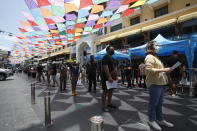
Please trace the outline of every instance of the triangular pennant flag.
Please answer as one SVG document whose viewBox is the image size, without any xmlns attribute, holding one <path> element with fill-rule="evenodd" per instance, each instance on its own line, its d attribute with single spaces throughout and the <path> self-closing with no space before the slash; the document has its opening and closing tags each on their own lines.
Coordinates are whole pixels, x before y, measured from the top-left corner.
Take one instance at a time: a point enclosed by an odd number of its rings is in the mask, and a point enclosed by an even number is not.
<svg viewBox="0 0 197 131">
<path fill-rule="evenodd" d="M 98 24 L 94 26 L 94 29 L 102 28 L 104 26 L 102 24 Z"/>
<path fill-rule="evenodd" d="M 44 18 L 47 24 L 54 24 L 55 23 L 52 19 L 46 18 Z"/>
<path fill-rule="evenodd" d="M 66 3 L 64 4 L 65 8 L 65 12 L 68 13 L 73 11 L 77 11 L 78 10 L 77 6 L 73 3 Z"/>
<path fill-rule="evenodd" d="M 68 35 L 69 34 L 73 34 L 75 32 L 72 30 L 67 30 Z"/>
<path fill-rule="evenodd" d="M 27 6 L 30 10 L 33 9 L 38 8 L 38 5 L 33 1 L 35 0 L 25 0 L 25 2 Z"/>
<path fill-rule="evenodd" d="M 24 21 L 20 21 L 20 23 L 21 25 L 26 27 L 31 26 L 28 22 Z"/>
<path fill-rule="evenodd" d="M 106 22 L 107 22 L 107 18 L 99 18 L 98 22 L 96 23 L 98 24 L 102 24 Z"/>
<path fill-rule="evenodd" d="M 123 12 L 122 16 L 124 17 L 130 15 L 131 15 L 135 12 L 134 11 L 133 9 L 127 9 L 127 10 Z"/>
<path fill-rule="evenodd" d="M 80 0 L 80 7 L 78 8 L 83 8 L 89 6 L 93 4 L 92 1 L 93 0 Z"/>
<path fill-rule="evenodd" d="M 84 24 L 80 23 L 79 24 L 75 24 L 75 27 L 78 28 L 83 28 L 84 26 Z"/>
<path fill-rule="evenodd" d="M 52 12 L 48 9 L 44 8 L 40 8 L 40 10 L 42 14 L 45 18 L 53 16 Z"/>
<path fill-rule="evenodd" d="M 91 12 L 92 13 L 98 13 L 104 10 L 104 6 L 102 5 L 93 5 Z"/>
<path fill-rule="evenodd" d="M 51 5 L 48 0 L 37 0 L 38 5 L 39 7 Z"/>
<path fill-rule="evenodd" d="M 27 20 L 30 24 L 32 26 L 38 26 L 34 21 L 28 20 Z"/>
<path fill-rule="evenodd" d="M 27 32 L 25 29 L 19 28 L 18 29 L 22 32 Z"/>
<path fill-rule="evenodd" d="M 127 5 L 134 2 L 139 1 L 137 0 L 124 0 L 122 3 L 122 5 Z"/>
<path fill-rule="evenodd" d="M 134 8 L 142 5 L 148 0 L 138 0 L 138 1 L 134 3 L 134 4 L 129 7 L 130 8 Z"/>
</svg>

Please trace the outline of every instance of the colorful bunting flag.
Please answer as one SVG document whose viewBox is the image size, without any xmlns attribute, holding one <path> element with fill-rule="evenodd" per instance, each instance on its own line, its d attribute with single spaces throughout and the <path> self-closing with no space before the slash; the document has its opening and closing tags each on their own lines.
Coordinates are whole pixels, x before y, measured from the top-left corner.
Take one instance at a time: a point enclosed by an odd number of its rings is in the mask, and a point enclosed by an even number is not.
<svg viewBox="0 0 197 131">
<path fill-rule="evenodd" d="M 80 0 L 80 8 L 83 8 L 89 6 L 93 4 L 92 1 L 93 0 Z"/>
</svg>

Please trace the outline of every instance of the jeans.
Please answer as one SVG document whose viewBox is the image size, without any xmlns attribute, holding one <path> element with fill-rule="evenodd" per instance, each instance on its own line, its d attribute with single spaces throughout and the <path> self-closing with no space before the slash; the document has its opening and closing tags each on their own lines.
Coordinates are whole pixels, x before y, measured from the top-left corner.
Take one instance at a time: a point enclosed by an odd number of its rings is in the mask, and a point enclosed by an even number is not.
<svg viewBox="0 0 197 131">
<path fill-rule="evenodd" d="M 164 118 L 163 119 L 162 107 L 163 103 L 164 91 L 165 86 L 161 85 L 151 85 L 150 90 L 149 88 L 149 93 L 150 97 L 149 100 L 148 111 L 149 121 L 152 122 L 156 120 L 162 121 Z"/>
</svg>

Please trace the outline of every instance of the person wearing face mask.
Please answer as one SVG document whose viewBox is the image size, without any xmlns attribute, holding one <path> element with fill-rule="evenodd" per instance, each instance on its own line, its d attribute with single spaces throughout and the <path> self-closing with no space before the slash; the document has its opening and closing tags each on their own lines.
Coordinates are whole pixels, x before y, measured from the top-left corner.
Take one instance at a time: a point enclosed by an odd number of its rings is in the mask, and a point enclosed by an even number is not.
<svg viewBox="0 0 197 131">
<path fill-rule="evenodd" d="M 147 88 L 149 88 L 149 102 L 148 109 L 149 125 L 155 129 L 156 130 L 161 130 L 161 127 L 158 125 L 168 126 L 166 127 L 171 127 L 175 126 L 173 124 L 166 121 L 163 116 L 162 109 L 164 94 L 165 87 L 168 83 L 168 79 L 166 73 L 168 73 L 172 71 L 172 69 L 170 68 L 164 68 L 164 66 L 160 59 L 159 59 L 157 55 L 158 49 L 156 46 L 156 42 L 155 41 L 151 41 L 147 43 L 146 52 L 145 65 L 146 83 Z"/>
<path fill-rule="evenodd" d="M 94 93 L 96 93 L 96 76 L 97 72 L 96 74 L 97 69 L 97 65 L 95 61 L 94 62 L 94 57 L 92 54 L 90 57 L 90 62 L 87 66 L 87 74 L 89 85 L 88 92 L 91 92 L 92 90 L 92 83 L 94 86 Z"/>
<path fill-rule="evenodd" d="M 102 82 L 102 87 L 103 91 L 102 96 L 102 109 L 104 112 L 108 112 L 110 111 L 109 108 L 116 108 L 116 106 L 112 105 L 111 102 L 113 91 L 113 89 L 107 89 L 106 81 L 112 82 L 117 79 L 117 78 L 114 62 L 112 58 L 112 56 L 114 53 L 114 48 L 112 46 L 108 46 L 106 49 L 107 54 L 103 57 L 102 62 L 102 78 L 101 76 Z"/>
<path fill-rule="evenodd" d="M 72 96 L 76 96 L 77 95 L 76 90 L 77 83 L 79 76 L 80 72 L 79 74 L 79 67 L 77 63 L 75 61 L 70 67 L 70 74 L 71 78 L 72 92 Z"/>
</svg>

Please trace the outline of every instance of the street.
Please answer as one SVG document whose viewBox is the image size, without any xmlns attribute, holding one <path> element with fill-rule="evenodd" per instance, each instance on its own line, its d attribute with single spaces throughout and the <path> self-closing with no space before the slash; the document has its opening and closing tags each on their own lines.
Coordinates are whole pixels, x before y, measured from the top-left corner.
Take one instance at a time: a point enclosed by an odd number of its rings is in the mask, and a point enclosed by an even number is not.
<svg viewBox="0 0 197 131">
<path fill-rule="evenodd" d="M 146 90 L 137 88 L 135 89 L 128 89 L 122 86 L 118 90 L 114 92 L 113 102 L 120 107 L 119 109 L 115 109 L 110 113 L 103 113 L 100 108 L 101 93 L 99 88 L 96 94 L 92 93 L 87 93 L 87 90 L 84 86 L 80 85 L 76 88 L 79 95 L 75 97 L 71 96 L 70 84 L 68 81 L 67 89 L 65 92 L 61 93 L 58 92 L 58 88 L 50 87 L 52 89 L 47 89 L 45 85 L 41 83 L 36 83 L 36 104 L 31 106 L 30 95 L 30 84 L 36 80 L 29 78 L 23 74 L 17 74 L 10 78 L 5 81 L 0 81 L 0 131 L 90 131 L 91 124 L 89 120 L 92 116 L 99 115 L 103 116 L 104 120 L 104 131 L 142 131 L 151 130 L 147 123 L 147 111 L 148 95 Z M 166 95 L 165 98 L 163 111 L 167 120 L 175 124 L 175 128 L 171 128 L 161 127 L 165 131 L 187 131 L 185 130 L 194 131 L 197 129 L 197 99 L 192 98 L 182 95 L 180 95 L 174 98 L 171 96 Z M 52 126 L 46 127 L 44 125 L 44 93 L 48 90 L 51 92 L 51 104 Z"/>
</svg>

